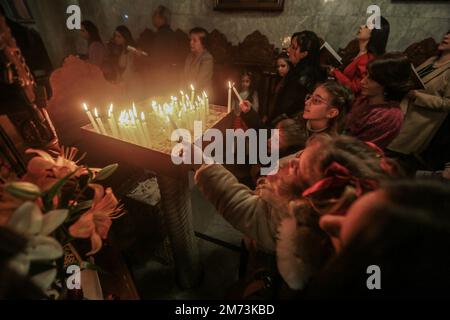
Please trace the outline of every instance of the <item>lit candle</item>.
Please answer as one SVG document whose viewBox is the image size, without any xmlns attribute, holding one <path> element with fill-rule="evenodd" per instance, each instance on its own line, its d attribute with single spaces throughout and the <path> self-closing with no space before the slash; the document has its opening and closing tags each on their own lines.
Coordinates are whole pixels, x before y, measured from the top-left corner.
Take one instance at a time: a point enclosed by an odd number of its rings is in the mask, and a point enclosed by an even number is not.
<svg viewBox="0 0 450 320">
<path fill-rule="evenodd" d="M 151 146 L 151 142 L 149 134 L 148 126 L 146 120 L 144 112 L 141 112 L 141 115 L 142 125 L 144 133 L 144 137 L 146 141 L 146 145 L 149 147 Z"/>
<path fill-rule="evenodd" d="M 232 86 L 231 82 L 228 82 L 228 88 L 229 86 L 228 95 L 228 106 L 227 104 L 228 108 L 228 113 L 232 112 L 231 111 L 232 97 Z"/>
<path fill-rule="evenodd" d="M 98 126 L 91 113 L 88 109 L 87 105 L 84 103 L 83 105 L 87 115 L 94 129 L 97 133 L 100 133 L 100 130 Z"/>
<path fill-rule="evenodd" d="M 143 127 L 139 118 L 137 116 L 135 119 L 133 118 L 135 120 L 137 128 L 137 135 L 141 143 L 141 145 L 147 145 L 147 140 L 145 137 L 145 133 Z M 141 115 L 142 117 L 142 114 Z"/>
<path fill-rule="evenodd" d="M 233 84 L 232 88 L 239 101 L 240 105 L 243 101 L 243 100 L 239 94 L 237 90 L 234 86 Z"/>
<path fill-rule="evenodd" d="M 191 83 L 191 101 L 192 105 L 194 103 L 195 93 L 195 89 L 193 85 Z"/>
<path fill-rule="evenodd" d="M 94 110 L 95 117 L 97 122 L 100 129 L 100 131 L 103 135 L 107 135 L 107 133 L 104 126 L 102 121 L 101 118 L 100 118 L 96 108 Z"/>
<path fill-rule="evenodd" d="M 129 110 L 128 115 L 127 113 L 127 118 L 129 126 L 128 126 L 131 137 L 133 141 L 133 143 L 138 144 L 140 144 L 141 143 L 139 138 L 138 138 L 136 122 L 134 116 L 134 114 L 132 110 Z"/>
<path fill-rule="evenodd" d="M 113 108 L 113 104 L 111 104 L 108 114 L 108 121 L 112 134 L 114 138 L 120 139 L 120 134 L 119 134 L 116 120 L 114 116 Z"/>
<path fill-rule="evenodd" d="M 181 97 L 182 102 L 181 100 L 182 105 L 185 105 L 186 101 L 184 92 L 182 91 L 180 91 Z"/>
<path fill-rule="evenodd" d="M 129 134 L 126 121 L 126 112 L 124 111 L 122 111 L 120 115 L 119 122 L 119 129 L 125 141 L 132 142 L 131 140 L 132 140 Z"/>
<path fill-rule="evenodd" d="M 206 92 L 204 90 L 203 94 L 205 98 L 205 105 L 206 111 L 206 115 L 208 118 L 210 113 L 209 98 Z"/>
</svg>

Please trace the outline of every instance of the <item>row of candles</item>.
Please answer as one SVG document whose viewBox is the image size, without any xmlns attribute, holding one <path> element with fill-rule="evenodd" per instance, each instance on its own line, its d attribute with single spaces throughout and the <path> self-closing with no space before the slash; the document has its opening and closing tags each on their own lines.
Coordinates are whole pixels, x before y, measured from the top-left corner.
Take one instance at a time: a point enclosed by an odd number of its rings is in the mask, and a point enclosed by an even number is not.
<svg viewBox="0 0 450 320">
<path fill-rule="evenodd" d="M 159 128 L 165 131 L 169 140 L 172 131 L 181 128 L 194 131 L 194 121 L 202 121 L 204 130 L 210 113 L 208 96 L 205 91 L 200 95 L 196 96 L 195 88 L 191 84 L 191 89 L 190 96 L 181 91 L 178 97 L 172 96 L 170 101 L 162 104 L 152 101 L 149 109 L 151 112 L 146 112 L 138 110 L 134 102 L 130 108 L 122 110 L 117 118 L 112 103 L 107 111 L 107 118 L 101 116 L 95 107 L 93 114 L 89 109 L 88 105 L 84 102 L 83 107 L 90 122 L 96 132 L 103 135 L 111 136 L 117 139 L 124 140 L 136 144 L 149 147 L 152 147 L 152 139 L 149 128 Z M 232 106 L 231 102 L 232 92 L 233 90 L 240 102 L 243 102 L 235 87 L 229 81 L 228 102 L 228 113 L 232 112 L 231 111 Z"/>
</svg>

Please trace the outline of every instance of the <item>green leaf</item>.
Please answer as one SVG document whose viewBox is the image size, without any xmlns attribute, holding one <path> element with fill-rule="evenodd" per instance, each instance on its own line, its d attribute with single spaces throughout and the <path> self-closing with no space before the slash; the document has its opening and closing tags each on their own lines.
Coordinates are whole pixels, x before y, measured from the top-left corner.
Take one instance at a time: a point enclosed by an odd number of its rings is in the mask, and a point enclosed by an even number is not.
<svg viewBox="0 0 450 320">
<path fill-rule="evenodd" d="M 106 180 L 108 178 L 116 171 L 119 165 L 117 164 L 112 164 L 102 169 L 95 177 L 93 181 L 93 182 Z"/>
<path fill-rule="evenodd" d="M 39 187 L 31 183 L 25 182 L 13 182 L 5 185 L 5 191 L 9 193 L 15 197 L 24 200 L 34 200 L 39 197 L 43 195 Z"/>
<path fill-rule="evenodd" d="M 93 201 L 91 200 L 87 200 L 89 201 L 84 201 L 79 203 L 71 209 L 69 215 L 71 216 L 81 211 L 88 209 L 92 206 Z"/>
<path fill-rule="evenodd" d="M 53 199 L 60 191 L 62 187 L 77 171 L 74 171 L 63 178 L 53 185 L 51 189 L 46 192 L 44 198 L 44 204 L 46 211 L 54 209 L 53 208 Z"/>
</svg>

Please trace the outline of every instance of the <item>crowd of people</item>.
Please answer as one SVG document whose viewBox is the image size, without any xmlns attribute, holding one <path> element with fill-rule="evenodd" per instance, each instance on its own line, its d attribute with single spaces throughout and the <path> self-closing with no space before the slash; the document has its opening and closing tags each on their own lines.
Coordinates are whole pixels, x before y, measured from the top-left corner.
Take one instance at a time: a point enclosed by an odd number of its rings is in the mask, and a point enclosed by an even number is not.
<svg viewBox="0 0 450 320">
<path fill-rule="evenodd" d="M 279 172 L 271 176 L 254 176 L 253 184 L 242 183 L 225 165 L 214 163 L 193 166 L 196 184 L 203 194 L 229 223 L 243 234 L 240 280 L 236 290 L 229 291 L 232 298 L 278 298 L 369 297 L 428 297 L 440 294 L 450 286 L 450 256 L 446 253 L 450 244 L 450 174 L 448 168 L 426 180 L 414 177 L 417 170 L 427 168 L 420 156 L 429 146 L 450 111 L 450 30 L 446 33 L 438 48 L 439 54 L 415 68 L 426 88 L 416 88 L 412 80 L 414 71 L 408 58 L 401 53 L 386 52 L 391 24 L 382 16 L 379 30 L 362 25 L 357 32 L 359 52 L 349 65 L 342 68 L 320 65 L 321 40 L 313 31 L 307 30 L 293 33 L 290 47 L 275 60 L 280 79 L 273 90 L 267 114 L 262 115 L 253 73 L 244 69 L 240 77 L 239 90 L 244 101 L 233 105 L 236 129 L 279 129 Z M 214 58 L 208 50 L 208 31 L 197 26 L 190 31 L 190 52 L 185 54 L 179 50 L 174 31 L 170 27 L 171 13 L 165 6 L 158 6 L 152 18 L 156 33 L 145 30 L 136 42 L 127 26 L 118 26 L 109 42 L 104 44 L 95 25 L 92 21 L 83 21 L 81 34 L 88 44 L 87 62 L 100 67 L 108 81 L 125 83 L 134 96 L 139 96 L 141 86 L 155 90 L 155 94 L 164 95 L 165 83 L 177 80 L 184 84 L 206 89 L 211 87 L 214 70 Z M 370 290 L 367 285 L 367 268 L 374 265 L 381 270 L 382 290 Z"/>
</svg>

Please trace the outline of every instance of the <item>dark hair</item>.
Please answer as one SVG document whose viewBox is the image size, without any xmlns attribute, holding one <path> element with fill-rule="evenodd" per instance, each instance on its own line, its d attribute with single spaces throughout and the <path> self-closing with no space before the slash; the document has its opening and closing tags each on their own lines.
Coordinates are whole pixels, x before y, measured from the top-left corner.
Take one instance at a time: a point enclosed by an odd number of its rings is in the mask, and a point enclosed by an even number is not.
<svg viewBox="0 0 450 320">
<path fill-rule="evenodd" d="M 155 9 L 154 14 L 155 15 L 156 15 L 163 19 L 165 22 L 165 24 L 170 25 L 171 21 L 171 10 L 166 7 L 162 5 L 160 5 Z"/>
<path fill-rule="evenodd" d="M 380 25 L 381 29 L 375 29 L 377 28 L 372 29 L 369 41 L 367 45 L 367 51 L 371 53 L 376 56 L 380 56 L 385 54 L 388 40 L 390 32 L 390 25 L 388 21 L 382 16 L 380 18 L 381 22 Z"/>
<path fill-rule="evenodd" d="M 449 183 L 436 180 L 401 180 L 388 183 L 381 189 L 385 200 L 371 209 L 372 217 L 370 221 L 370 230 L 362 230 L 355 236 L 334 261 L 332 261 L 318 277 L 319 285 L 313 284 L 314 294 L 330 296 L 368 298 L 379 296 L 385 298 L 428 298 L 446 293 L 450 284 L 448 273 L 450 269 L 450 256 L 447 252 L 450 245 L 450 187 Z M 366 283 L 367 277 L 366 268 L 371 265 L 376 265 L 380 267 L 382 274 L 382 290 L 367 290 Z"/>
<path fill-rule="evenodd" d="M 385 92 L 386 100 L 401 101 L 405 95 L 411 88 L 410 82 L 412 70 L 411 67 L 411 63 L 407 57 L 407 56 L 401 53 L 388 53 L 377 58 L 369 63 L 367 67 L 368 69 L 368 76 L 383 87 Z"/>
<path fill-rule="evenodd" d="M 346 115 L 349 111 L 352 105 L 354 98 L 353 92 L 348 88 L 342 85 L 335 81 L 327 81 L 320 85 L 330 94 L 331 100 L 330 105 L 338 109 L 340 114 L 334 118 L 329 120 L 331 132 L 337 134 L 341 133 L 343 130 L 343 125 L 344 119 Z"/>
<path fill-rule="evenodd" d="M 5 16 L 6 18 L 6 13 L 2 5 L 0 3 L 0 15 Z"/>
<path fill-rule="evenodd" d="M 195 34 L 201 35 L 200 36 L 200 40 L 202 45 L 205 49 L 208 48 L 209 44 L 209 39 L 207 30 L 203 28 L 199 27 L 192 28 L 189 32 L 190 35 Z"/>
<path fill-rule="evenodd" d="M 131 32 L 126 26 L 122 25 L 116 28 L 115 31 L 121 34 L 124 38 L 126 42 L 125 46 L 125 50 L 127 46 L 136 46 L 135 43 L 134 39 Z"/>
<path fill-rule="evenodd" d="M 296 40 L 302 52 L 308 51 L 308 55 L 300 61 L 309 64 L 320 65 L 320 46 L 321 46 L 319 37 L 313 32 L 308 30 L 294 33 L 291 38 Z"/>
<path fill-rule="evenodd" d="M 285 52 L 280 53 L 277 57 L 276 60 L 277 62 L 280 59 L 284 60 L 287 64 L 289 68 L 290 69 L 294 68 L 293 67 L 292 63 L 289 58 L 289 55 Z"/>
<path fill-rule="evenodd" d="M 299 61 L 295 68 L 301 75 L 302 80 L 300 80 L 310 94 L 315 88 L 317 83 L 321 82 L 326 80 L 326 71 L 321 67 L 320 62 L 320 49 L 321 43 L 319 38 L 314 32 L 306 30 L 301 32 L 294 33 L 291 39 L 296 39 L 297 42 L 302 52 L 308 51 L 308 55 L 303 59 Z"/>
<path fill-rule="evenodd" d="M 240 75 L 240 81 L 244 76 L 248 76 L 250 80 L 249 94 L 248 95 L 247 100 L 252 103 L 254 102 L 253 99 L 253 97 L 256 91 L 256 81 L 254 73 L 248 70 L 243 70 Z M 241 85 L 242 84 L 239 84 L 239 87 L 242 91 Z"/>
<path fill-rule="evenodd" d="M 86 30 L 89 35 L 89 38 L 88 43 L 90 44 L 94 42 L 98 42 L 103 43 L 103 42 L 99 34 L 99 31 L 97 27 L 92 21 L 88 20 L 84 20 L 81 24 Z"/>
</svg>

